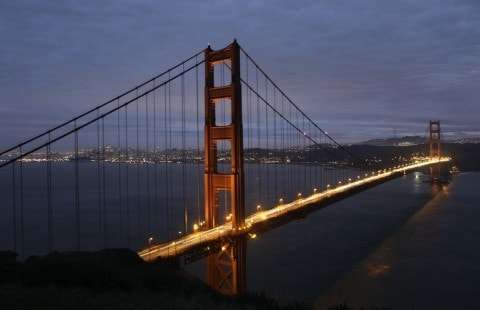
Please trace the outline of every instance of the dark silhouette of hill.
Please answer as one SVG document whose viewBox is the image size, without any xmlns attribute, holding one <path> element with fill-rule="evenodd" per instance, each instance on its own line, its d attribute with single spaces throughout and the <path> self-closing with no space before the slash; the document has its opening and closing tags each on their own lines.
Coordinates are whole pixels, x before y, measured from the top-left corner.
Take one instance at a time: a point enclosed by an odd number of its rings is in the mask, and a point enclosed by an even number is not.
<svg viewBox="0 0 480 310">
<path fill-rule="evenodd" d="M 257 309 L 308 309 L 300 305 L 280 306 L 277 302 L 260 294 L 252 294 L 237 298 L 220 295 L 212 290 L 198 279 L 193 278 L 182 271 L 165 262 L 149 264 L 140 259 L 135 252 L 124 249 L 90 252 L 53 253 L 42 257 L 30 257 L 23 263 L 15 261 L 16 254 L 12 252 L 0 252 L 0 309 L 80 309 L 84 310 L 97 309 Z"/>
</svg>

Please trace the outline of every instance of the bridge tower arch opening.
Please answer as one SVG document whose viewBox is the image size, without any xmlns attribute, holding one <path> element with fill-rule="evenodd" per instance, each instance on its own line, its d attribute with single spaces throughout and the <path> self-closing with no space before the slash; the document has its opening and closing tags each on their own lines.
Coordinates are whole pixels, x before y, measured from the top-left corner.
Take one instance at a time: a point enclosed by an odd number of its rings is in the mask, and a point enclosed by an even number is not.
<svg viewBox="0 0 480 310">
<path fill-rule="evenodd" d="M 212 229 L 220 224 L 219 207 L 219 201 L 218 196 L 225 192 L 229 193 L 232 229 L 239 230 L 245 225 L 245 196 L 244 183 L 242 105 L 240 70 L 240 46 L 235 42 L 220 50 L 212 50 L 209 45 L 205 51 L 205 170 L 204 174 L 205 194 L 204 208 L 206 229 Z M 234 295 L 243 293 L 246 287 L 245 278 L 246 242 L 242 241 L 237 244 L 207 258 L 207 282 L 215 289 L 223 293 Z M 217 154 L 218 144 L 225 141 L 230 143 L 230 171 L 225 171 L 219 168 Z M 215 80 L 215 65 L 225 65 L 224 62 L 228 62 L 231 74 L 228 85 L 216 85 Z M 230 101 L 229 117 L 230 123 L 220 124 L 216 122 L 216 114 L 218 106 L 221 101 Z"/>
</svg>

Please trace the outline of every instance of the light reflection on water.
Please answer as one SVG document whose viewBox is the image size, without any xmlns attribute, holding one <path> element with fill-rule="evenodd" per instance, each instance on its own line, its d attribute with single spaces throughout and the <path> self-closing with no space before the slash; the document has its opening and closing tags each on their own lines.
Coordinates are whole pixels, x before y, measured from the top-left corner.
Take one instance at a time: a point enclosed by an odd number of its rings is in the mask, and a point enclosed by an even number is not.
<svg viewBox="0 0 480 310">
<path fill-rule="evenodd" d="M 315 305 L 319 309 L 324 309 L 331 304 L 346 302 L 358 306 L 386 306 L 395 308 L 444 309 L 463 308 L 477 304 L 478 288 L 480 249 L 477 245 L 480 231 L 476 223 L 480 215 L 480 209 L 475 207 L 480 195 L 476 180 L 480 173 L 465 173 L 457 176 L 450 185 L 438 187 L 425 182 L 422 176 L 408 175 L 364 192 L 316 212 L 299 221 L 295 221 L 261 235 L 247 244 L 247 289 L 251 291 L 262 291 L 282 301 L 306 301 Z M 186 267 L 191 272 L 200 276 L 204 274 L 203 261 Z"/>
</svg>

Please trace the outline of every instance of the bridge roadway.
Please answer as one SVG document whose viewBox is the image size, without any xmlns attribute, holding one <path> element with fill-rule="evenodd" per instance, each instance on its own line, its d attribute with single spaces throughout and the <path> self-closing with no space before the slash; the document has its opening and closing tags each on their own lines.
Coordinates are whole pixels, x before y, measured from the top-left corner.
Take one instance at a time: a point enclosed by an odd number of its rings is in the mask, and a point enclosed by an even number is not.
<svg viewBox="0 0 480 310">
<path fill-rule="evenodd" d="M 173 241 L 167 243 L 152 245 L 138 253 L 140 257 L 146 261 L 152 261 L 158 258 L 169 258 L 179 256 L 185 254 L 194 249 L 206 244 L 226 238 L 249 233 L 254 237 L 253 231 L 259 226 L 274 219 L 277 219 L 286 215 L 324 202 L 333 201 L 350 196 L 359 191 L 379 184 L 417 169 L 443 163 L 450 161 L 449 157 L 443 157 L 439 159 L 429 159 L 417 160 L 415 163 L 398 166 L 394 168 L 382 170 L 372 174 L 360 176 L 346 183 L 338 184 L 334 187 L 328 188 L 321 192 L 316 193 L 304 198 L 300 198 L 288 203 L 278 205 L 272 209 L 259 211 L 247 217 L 245 221 L 245 226 L 237 229 L 233 229 L 230 221 L 224 224 L 208 230 L 203 230 L 197 231 Z"/>
</svg>

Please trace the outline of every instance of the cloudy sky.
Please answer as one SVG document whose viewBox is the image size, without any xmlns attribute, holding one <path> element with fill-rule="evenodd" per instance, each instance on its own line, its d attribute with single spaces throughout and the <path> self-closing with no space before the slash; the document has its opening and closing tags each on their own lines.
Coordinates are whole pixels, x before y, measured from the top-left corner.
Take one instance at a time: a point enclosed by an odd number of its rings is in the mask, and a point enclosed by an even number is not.
<svg viewBox="0 0 480 310">
<path fill-rule="evenodd" d="M 480 134 L 480 30 L 480 0 L 406 0 L 226 1 L 180 1 L 137 0 L 83 1 L 46 1 L 1 0 L 0 5 L 0 116 L 0 149 L 98 104 L 203 48 L 209 43 L 215 48 L 221 48 L 235 38 L 306 112 L 324 128 L 342 141 L 351 141 L 392 135 L 395 129 L 399 135 L 425 132 L 428 119 L 441 119 L 445 131 L 455 134 Z"/>
</svg>

